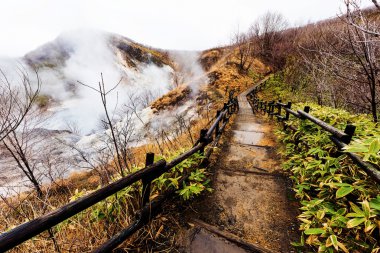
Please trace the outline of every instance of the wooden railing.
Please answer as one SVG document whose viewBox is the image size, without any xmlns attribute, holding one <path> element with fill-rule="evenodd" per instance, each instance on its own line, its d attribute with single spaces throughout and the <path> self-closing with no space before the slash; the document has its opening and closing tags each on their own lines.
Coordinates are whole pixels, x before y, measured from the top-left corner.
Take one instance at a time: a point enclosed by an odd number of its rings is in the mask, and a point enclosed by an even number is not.
<svg viewBox="0 0 380 253">
<path fill-rule="evenodd" d="M 304 110 L 299 110 L 295 111 L 291 109 L 293 103 L 287 102 L 286 104 L 281 101 L 264 101 L 258 98 L 258 92 L 264 88 L 267 83 L 263 82 L 255 87 L 247 94 L 247 98 L 251 106 L 253 113 L 259 112 L 263 112 L 272 118 L 276 117 L 279 121 L 284 123 L 284 128 L 296 132 L 296 128 L 286 123 L 291 116 L 295 117 L 301 120 L 309 120 L 331 134 L 330 137 L 331 141 L 337 146 L 339 150 L 343 150 L 351 141 L 355 131 L 355 125 L 347 124 L 344 131 L 340 130 L 317 118 L 309 114 L 310 110 L 310 106 L 305 106 Z M 352 160 L 356 164 L 361 168 L 378 183 L 380 183 L 380 171 L 373 165 L 362 160 L 360 157 L 353 153 L 349 152 L 345 152 Z"/>
<path fill-rule="evenodd" d="M 203 129 L 200 133 L 200 137 L 196 143 L 191 149 L 168 162 L 163 159 L 154 163 L 154 154 L 150 153 L 146 154 L 146 167 L 87 195 L 65 205 L 47 214 L 33 220 L 27 222 L 15 228 L 0 235 L 0 253 L 9 250 L 44 231 L 49 229 L 69 218 L 88 208 L 136 182 L 142 180 L 142 209 L 136 213 L 136 217 L 134 222 L 122 231 L 95 250 L 94 252 L 110 252 L 147 223 L 156 215 L 160 212 L 162 203 L 175 193 L 176 189 L 169 189 L 161 195 L 149 202 L 151 182 L 197 152 L 204 152 L 205 147 L 209 145 L 216 145 L 232 114 L 238 111 L 239 107 L 237 98 L 230 98 L 229 102 L 225 104 L 222 110 L 218 111 L 215 120 L 209 129 Z M 205 154 L 207 160 L 212 151 L 211 147 Z M 188 175 L 184 175 L 180 181 L 180 185 L 187 179 Z M 216 137 L 213 142 L 213 135 Z"/>
</svg>

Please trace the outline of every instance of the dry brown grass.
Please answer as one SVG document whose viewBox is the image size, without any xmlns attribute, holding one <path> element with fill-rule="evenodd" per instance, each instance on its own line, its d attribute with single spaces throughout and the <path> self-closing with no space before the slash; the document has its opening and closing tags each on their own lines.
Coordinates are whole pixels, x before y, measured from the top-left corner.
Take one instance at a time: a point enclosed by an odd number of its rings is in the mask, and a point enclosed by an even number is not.
<svg viewBox="0 0 380 253">
<path fill-rule="evenodd" d="M 177 87 L 153 102 L 152 101 L 151 108 L 156 112 L 158 112 L 164 110 L 169 110 L 177 106 L 182 105 L 189 98 L 191 93 L 191 89 L 186 86 L 182 85 Z"/>
<path fill-rule="evenodd" d="M 168 65 L 174 68 L 174 63 L 170 58 L 167 51 L 148 47 L 135 42 L 131 42 L 131 41 L 120 38 L 114 38 L 114 44 L 119 50 L 124 61 L 126 65 L 133 68 L 137 68 L 138 63 L 153 63 L 159 66 Z"/>
<path fill-rule="evenodd" d="M 207 71 L 209 71 L 213 65 L 217 63 L 223 56 L 224 54 L 224 50 L 222 49 L 212 49 L 203 52 L 200 58 L 200 62 L 203 68 Z"/>
<path fill-rule="evenodd" d="M 254 59 L 251 67 L 246 74 L 239 73 L 238 64 L 237 51 L 230 49 L 224 49 L 224 55 L 215 63 L 209 68 L 208 76 L 210 80 L 209 86 L 218 89 L 226 97 L 231 90 L 239 93 L 245 90 L 264 76 L 268 74 L 271 70 L 270 68 L 264 65 L 260 60 Z M 206 57 L 208 54 L 212 54 L 213 51 L 206 53 Z"/>
<path fill-rule="evenodd" d="M 198 138 L 200 130 L 208 127 L 211 120 L 223 103 L 227 101 L 228 91 L 233 90 L 240 92 L 250 86 L 260 75 L 264 75 L 269 69 L 256 60 L 250 72 L 255 72 L 256 77 L 248 75 L 240 75 L 236 67 L 236 59 L 232 53 L 225 48 L 224 50 L 215 49 L 207 51 L 202 57 L 209 71 L 210 82 L 208 86 L 201 89 L 196 100 L 198 117 L 190 122 L 191 129 L 190 133 L 186 132 L 170 140 L 161 139 L 160 147 L 154 142 L 134 148 L 133 153 L 136 166 L 143 167 L 146 153 L 150 152 L 164 156 L 179 150 L 184 150 L 190 148 Z M 139 201 L 141 183 L 137 183 L 127 192 L 119 193 L 117 198 L 113 196 L 69 219 L 54 228 L 55 238 L 58 243 L 61 252 L 90 252 L 124 228 L 130 224 Z M 102 175 L 95 171 L 76 173 L 54 185 L 44 186 L 44 190 L 47 198 L 40 201 L 33 192 L 27 192 L 19 196 L 7 199 L 7 205 L 4 201 L 0 203 L 0 231 L 8 230 L 26 221 L 47 213 L 69 202 L 74 197 L 80 197 L 100 187 Z M 171 211 L 176 205 L 170 205 L 165 213 L 125 242 L 121 248 L 125 251 L 143 252 L 150 250 L 171 251 L 175 242 L 173 231 L 170 227 L 177 226 L 178 213 Z M 173 107 L 178 105 L 188 98 L 190 91 L 186 86 L 180 86 L 174 90 L 153 103 L 151 107 L 158 111 L 163 110 L 169 110 Z M 46 232 L 24 243 L 9 252 L 54 252 L 56 248 Z M 100 220 L 96 218 L 99 212 L 107 210 L 116 203 L 119 208 L 118 213 L 112 212 L 105 218 Z M 205 105 L 212 101 L 212 105 L 208 110 L 204 110 Z"/>
<path fill-rule="evenodd" d="M 141 183 L 137 183 L 128 194 L 116 201 L 114 196 L 109 197 L 105 201 L 86 210 L 60 224 L 54 228 L 55 238 L 62 252 L 90 252 L 131 223 L 135 211 L 131 206 L 138 206 Z M 8 204 L 0 203 L 0 231 L 5 231 L 19 224 L 47 213 L 67 203 L 75 197 L 84 196 L 100 186 L 100 175 L 95 170 L 87 172 L 75 172 L 69 178 L 60 181 L 53 185 L 44 186 L 44 192 L 48 197 L 40 201 L 33 192 L 26 192 L 19 196 L 7 199 Z M 166 221 L 172 219 L 170 212 L 161 216 L 148 226 L 141 230 L 124 243 L 122 249 L 127 250 L 149 247 L 162 250 L 172 248 L 173 241 L 168 240 L 174 231 L 167 226 L 174 226 L 172 221 L 169 225 Z M 191 122 L 191 130 L 192 138 L 188 138 L 189 133 L 185 133 L 172 140 L 161 143 L 164 153 L 154 144 L 147 144 L 133 149 L 136 165 L 143 168 L 146 152 L 152 152 L 158 155 L 166 156 L 178 151 L 188 149 L 193 145 L 192 140 L 197 140 L 200 130 L 208 127 L 209 119 L 204 115 Z M 55 252 L 55 246 L 46 231 L 40 235 L 24 243 L 9 252 Z M 120 201 L 116 204 L 124 210 L 114 214 L 114 220 L 108 219 L 96 220 L 96 214 L 100 211 L 116 202 Z"/>
</svg>

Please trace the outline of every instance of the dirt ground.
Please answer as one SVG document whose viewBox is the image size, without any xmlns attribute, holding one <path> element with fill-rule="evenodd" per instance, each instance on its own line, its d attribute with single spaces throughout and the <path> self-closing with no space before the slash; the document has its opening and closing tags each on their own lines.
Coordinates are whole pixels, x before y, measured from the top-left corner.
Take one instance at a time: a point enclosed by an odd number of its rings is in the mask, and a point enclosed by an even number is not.
<svg viewBox="0 0 380 253">
<path fill-rule="evenodd" d="M 200 226 L 191 223 L 191 219 L 199 219 L 221 230 L 232 234 L 247 242 L 273 252 L 296 252 L 289 243 L 299 239 L 298 227 L 296 217 L 298 213 L 298 205 L 290 188 L 290 183 L 281 169 L 281 161 L 276 150 L 276 142 L 273 135 L 272 128 L 268 120 L 259 115 L 253 115 L 244 93 L 239 96 L 240 110 L 233 124 L 230 139 L 222 149 L 211 169 L 214 178 L 213 183 L 214 192 L 197 200 L 184 216 L 189 226 L 179 233 L 178 240 L 182 246 L 180 251 L 185 252 L 248 252 L 206 230 Z"/>
</svg>

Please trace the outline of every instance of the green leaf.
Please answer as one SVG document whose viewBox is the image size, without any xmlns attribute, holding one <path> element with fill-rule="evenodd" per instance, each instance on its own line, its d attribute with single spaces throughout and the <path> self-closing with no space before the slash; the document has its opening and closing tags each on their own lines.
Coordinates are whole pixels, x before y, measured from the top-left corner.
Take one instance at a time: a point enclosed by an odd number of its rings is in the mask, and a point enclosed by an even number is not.
<svg viewBox="0 0 380 253">
<path fill-rule="evenodd" d="M 323 234 L 326 232 L 324 229 L 320 228 L 311 228 L 306 230 L 303 232 L 307 235 Z"/>
<path fill-rule="evenodd" d="M 370 215 L 370 206 L 367 200 L 364 200 L 362 203 L 362 207 L 366 218 L 369 219 Z"/>
<path fill-rule="evenodd" d="M 347 152 L 360 153 L 364 153 L 368 152 L 368 147 L 362 146 L 349 146 L 342 149 L 346 150 L 344 151 Z"/>
<path fill-rule="evenodd" d="M 182 177 L 178 177 L 176 178 L 169 178 L 169 179 L 171 183 L 171 185 L 173 185 L 177 190 L 179 188 L 179 184 L 178 180 Z"/>
<path fill-rule="evenodd" d="M 329 237 L 332 244 L 337 251 L 338 249 L 338 241 L 336 235 L 332 235 Z"/>
<path fill-rule="evenodd" d="M 323 210 L 318 210 L 316 214 L 316 217 L 320 220 L 322 220 L 325 215 L 325 211 Z"/>
<path fill-rule="evenodd" d="M 368 153 L 364 155 L 363 160 L 364 161 L 368 162 L 371 156 L 371 153 Z"/>
<path fill-rule="evenodd" d="M 336 198 L 341 198 L 349 194 L 350 193 L 354 190 L 354 187 L 350 186 L 342 186 L 344 187 L 340 187 L 336 192 Z"/>
<path fill-rule="evenodd" d="M 337 210 L 336 213 L 340 215 L 344 215 L 346 212 L 347 211 L 346 208 L 341 208 Z"/>
<path fill-rule="evenodd" d="M 363 217 L 365 216 L 364 213 L 358 206 L 351 202 L 349 202 L 353 211 L 358 214 L 359 214 Z"/>
<path fill-rule="evenodd" d="M 346 225 L 347 225 L 347 228 L 352 228 L 357 226 L 364 222 L 365 222 L 366 219 L 364 218 L 355 218 L 350 220 L 349 220 Z"/>
<path fill-rule="evenodd" d="M 380 197 L 379 195 L 376 199 L 372 199 L 369 204 L 370 204 L 370 207 L 376 210 L 380 211 Z"/>
<path fill-rule="evenodd" d="M 376 154 L 380 151 L 380 139 L 376 138 L 378 139 L 373 140 L 370 145 L 369 148 L 369 153 Z"/>
<path fill-rule="evenodd" d="M 349 253 L 348 249 L 347 249 L 343 243 L 339 242 L 338 243 L 339 248 L 341 248 L 345 253 Z"/>
<path fill-rule="evenodd" d="M 341 187 L 348 187 L 353 186 L 351 184 L 345 183 L 330 183 L 334 186 Z"/>
<path fill-rule="evenodd" d="M 361 218 L 365 217 L 364 212 L 363 214 L 357 213 L 349 213 L 345 216 L 349 218 L 356 217 Z"/>
</svg>

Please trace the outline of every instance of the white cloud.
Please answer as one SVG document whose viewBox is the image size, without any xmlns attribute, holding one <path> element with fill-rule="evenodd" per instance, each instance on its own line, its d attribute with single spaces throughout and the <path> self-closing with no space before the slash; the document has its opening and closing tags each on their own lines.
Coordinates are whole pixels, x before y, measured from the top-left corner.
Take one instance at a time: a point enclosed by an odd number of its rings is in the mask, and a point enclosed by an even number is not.
<svg viewBox="0 0 380 253">
<path fill-rule="evenodd" d="M 246 29 L 255 18 L 268 10 L 281 12 L 293 23 L 305 22 L 309 20 L 317 20 L 337 15 L 343 0 L 268 0 L 264 1 L 244 0 L 195 0 L 189 1 L 167 0 L 137 0 L 64 0 L 1 0 L 0 29 L 2 33 L 0 43 L 0 55 L 19 56 L 54 38 L 62 31 L 81 28 L 95 28 L 118 33 L 131 38 L 139 42 L 157 47 L 175 49 L 204 49 L 229 42 L 229 36 L 238 26 L 242 29 Z M 364 0 L 364 4 L 370 0 Z"/>
</svg>

